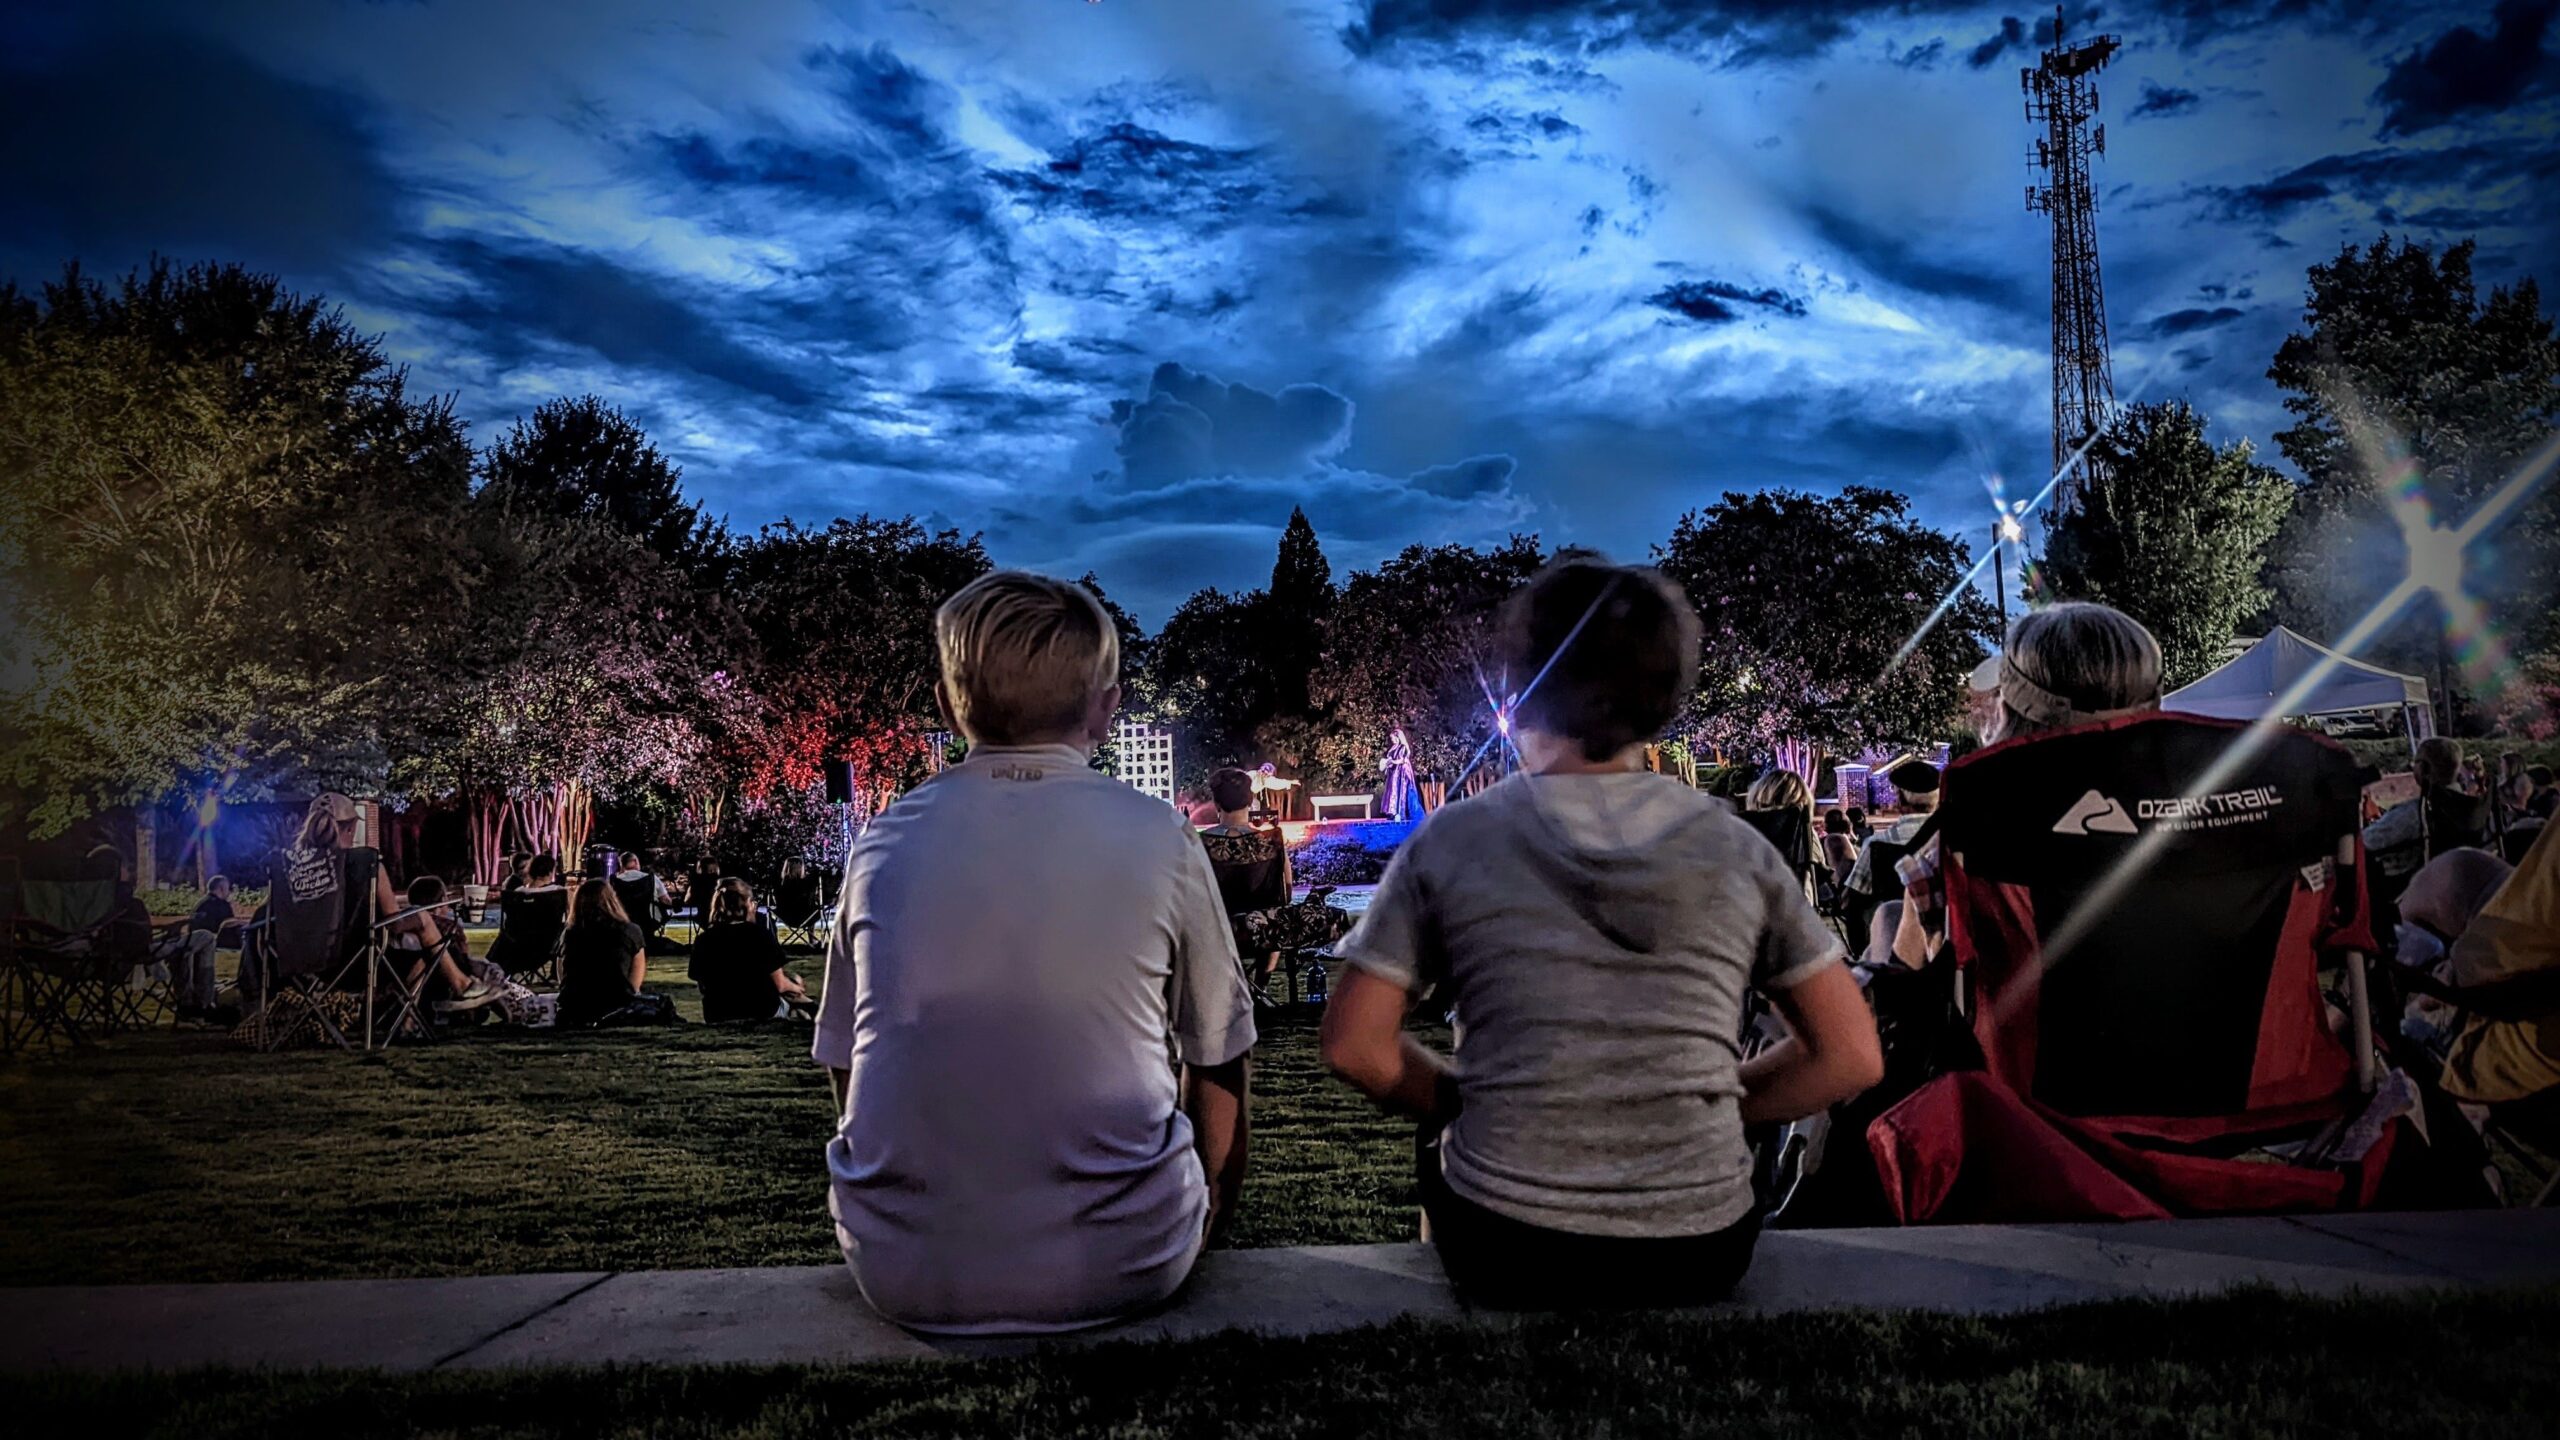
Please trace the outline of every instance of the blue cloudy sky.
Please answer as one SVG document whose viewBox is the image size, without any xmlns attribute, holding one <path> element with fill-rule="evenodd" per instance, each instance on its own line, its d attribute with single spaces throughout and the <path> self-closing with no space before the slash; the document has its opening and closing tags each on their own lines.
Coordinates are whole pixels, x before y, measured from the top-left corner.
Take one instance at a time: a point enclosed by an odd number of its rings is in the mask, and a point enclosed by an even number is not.
<svg viewBox="0 0 2560 1440">
<path fill-rule="evenodd" d="M 486 435 L 550 395 L 596 390 L 634 412 L 685 467 L 690 488 L 741 525 L 869 509 L 982 529 L 999 560 L 1100 576 L 1151 621 L 1193 586 L 1259 584 L 1289 506 L 1304 503 L 1342 569 L 1420 540 L 1488 541 L 1516 529 L 1635 555 L 1721 489 L 1882 483 L 1912 492 L 1933 523 L 1976 526 L 1987 472 L 2038 480 L 2049 429 L 2046 231 L 2020 204 L 2030 143 L 2016 77 L 2038 38 L 2035 11 L 1876 0 L 729 0 L 456 0 L 138 5 L 10 0 L 0 12 L 0 275 L 39 280 L 70 254 L 116 269 L 150 254 L 243 260 L 331 294 Z M 2429 6 L 2346 0 L 2125 0 L 2072 11 L 2126 43 L 2105 79 L 2100 232 L 2120 391 L 2193 397 L 2226 436 L 2268 437 L 2283 418 L 2262 371 L 2299 309 L 2304 266 L 2385 227 L 2433 240 L 2476 234 L 2487 278 L 2560 277 L 2560 0 Z"/>
</svg>

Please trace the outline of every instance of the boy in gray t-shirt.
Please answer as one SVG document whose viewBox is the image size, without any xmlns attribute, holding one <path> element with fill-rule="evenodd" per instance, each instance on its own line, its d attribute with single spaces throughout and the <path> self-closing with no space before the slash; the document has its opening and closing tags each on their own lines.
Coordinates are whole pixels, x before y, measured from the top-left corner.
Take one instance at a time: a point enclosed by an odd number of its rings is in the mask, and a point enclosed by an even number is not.
<svg viewBox="0 0 2560 1440">
<path fill-rule="evenodd" d="M 1690 1304 L 1722 1297 L 1742 1275 L 1756 1233 L 1744 1123 L 1808 1115 L 1867 1088 L 1882 1070 L 1875 1031 L 1841 950 L 1779 855 L 1724 803 L 1641 767 L 1643 747 L 1675 715 L 1697 666 L 1696 620 L 1681 592 L 1653 572 L 1578 560 L 1551 567 L 1513 602 L 1504 624 L 1509 674 L 1542 675 L 1515 707 L 1524 772 L 1432 818 L 1400 851 L 1359 927 L 1339 947 L 1352 968 L 1325 1015 L 1324 1052 L 1336 1071 L 1372 1096 L 1441 1130 L 1424 1152 L 1423 1197 L 1433 1236 L 1454 1283 L 1480 1303 L 1531 1308 L 1585 1304 Z M 1401 1031 L 1408 1007 L 1427 991 L 1445 995 L 1457 1018 L 1454 1065 Z M 1793 1038 L 1746 1065 L 1738 1052 L 1745 988 L 1769 994 Z"/>
</svg>

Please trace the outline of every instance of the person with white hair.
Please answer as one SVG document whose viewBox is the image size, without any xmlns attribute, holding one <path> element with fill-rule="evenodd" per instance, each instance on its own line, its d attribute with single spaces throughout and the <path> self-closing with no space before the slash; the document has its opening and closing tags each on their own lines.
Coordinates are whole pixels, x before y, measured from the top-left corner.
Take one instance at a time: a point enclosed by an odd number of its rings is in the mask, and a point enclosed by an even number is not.
<svg viewBox="0 0 2560 1440">
<path fill-rule="evenodd" d="M 2011 628 L 1999 660 L 1998 703 L 1986 741 L 1992 744 L 2158 709 L 2161 697 L 2163 664 L 2159 643 L 2139 621 L 2109 606 L 2086 602 L 2063 602 L 2023 615 Z M 1934 835 L 1896 866 L 1905 899 L 1893 942 L 1895 956 L 1914 968 L 1924 965 L 1944 938 L 1945 892 L 1938 841 Z"/>
</svg>

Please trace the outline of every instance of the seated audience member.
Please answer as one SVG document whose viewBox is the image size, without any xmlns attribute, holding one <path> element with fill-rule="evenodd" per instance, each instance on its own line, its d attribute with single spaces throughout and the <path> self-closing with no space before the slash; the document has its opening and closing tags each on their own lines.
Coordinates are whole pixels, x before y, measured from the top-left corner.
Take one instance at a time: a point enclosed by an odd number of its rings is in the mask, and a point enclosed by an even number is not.
<svg viewBox="0 0 2560 1440">
<path fill-rule="evenodd" d="M 215 954 L 226 931 L 235 930 L 240 923 L 232 906 L 232 883 L 226 876 L 216 875 L 207 880 L 205 892 L 189 916 L 182 961 L 173 965 L 173 986 L 177 994 L 176 1004 L 179 1020 L 218 1023 L 237 1017 L 218 1015 Z"/>
<path fill-rule="evenodd" d="M 1861 806 L 1844 806 L 1845 814 L 1849 824 L 1853 843 L 1862 846 L 1874 833 L 1867 811 Z"/>
<path fill-rule="evenodd" d="M 2140 622 L 2108 606 L 2067 601 L 2024 615 L 2011 627 L 2000 663 L 2000 708 L 1986 741 L 1992 744 L 2158 709 L 2162 686 L 2162 654 L 2156 640 Z M 1898 879 L 1905 904 L 1892 950 L 1905 964 L 1924 966 L 1945 936 L 1945 891 L 1938 842 L 1934 836 L 1898 864 Z"/>
<path fill-rule="evenodd" d="M 1809 787 L 1801 776 L 1779 767 L 1759 776 L 1747 790 L 1743 807 L 1751 823 L 1778 849 L 1791 870 L 1801 876 L 1809 902 L 1819 900 L 1814 876 L 1818 864 L 1811 825 L 1812 801 Z"/>
<path fill-rule="evenodd" d="M 507 856 L 507 874 L 501 886 L 501 895 L 523 888 L 529 883 L 529 872 L 535 856 L 529 853 L 518 853 Z"/>
<path fill-rule="evenodd" d="M 576 892 L 571 920 L 562 948 L 561 986 L 557 998 L 556 1023 L 563 1028 L 653 1023 L 663 1023 L 675 1017 L 667 998 L 644 992 L 646 944 L 640 928 L 629 919 L 610 884 L 601 878 L 582 881 Z"/>
<path fill-rule="evenodd" d="M 2417 871 L 2398 900 L 2399 919 L 2392 945 L 2392 958 L 2399 964 L 2451 982 L 2450 952 L 2494 895 L 2509 880 L 2514 868 L 2488 851 L 2465 848 L 2446 852 Z M 2421 994 L 2411 998 L 2404 1009 L 2402 1034 L 2440 1050 L 2456 1018 L 2442 1001 Z"/>
<path fill-rule="evenodd" d="M 2560 809 L 2560 785 L 2555 785 L 2555 775 L 2552 766 L 2540 764 L 2526 766 L 2525 773 L 2528 785 L 2522 808 L 2526 816 L 2546 821 L 2552 819 L 2556 809 Z"/>
<path fill-rule="evenodd" d="M 774 908 L 781 922 L 796 926 L 806 923 L 823 910 L 823 882 L 800 857 L 793 857 L 784 862 L 775 890 Z"/>
<path fill-rule="evenodd" d="M 2453 740 L 2436 735 L 2419 742 L 2412 766 L 2419 796 L 2394 807 L 2363 829 L 2364 841 L 2372 868 L 2388 882 L 2403 881 L 2436 856 L 2456 848 L 2487 846 L 2491 839 L 2490 803 L 2480 795 L 2466 793 L 2455 786 L 2463 764 L 2462 753 Z M 2384 894 L 2396 892 L 2397 883 L 2385 885 Z"/>
<path fill-rule="evenodd" d="M 1853 827 L 1848 816 L 1842 809 L 1836 807 L 1823 813 L 1820 842 L 1823 861 L 1829 870 L 1833 886 L 1844 886 L 1855 865 L 1858 853 Z"/>
<path fill-rule="evenodd" d="M 688 970 L 699 991 L 705 1021 L 713 1023 L 784 1018 L 804 1011 L 809 1002 L 804 986 L 787 971 L 787 956 L 775 936 L 755 920 L 752 894 L 745 881 L 731 877 L 711 900 L 710 914 L 691 951 Z"/>
<path fill-rule="evenodd" d="M 2503 1019 L 2475 1010 L 2460 1016 L 2447 1050 L 2442 1088 L 2456 1099 L 2475 1104 L 2493 1105 L 2545 1098 L 2560 1092 L 2560 987 L 2550 983 L 2560 968 L 2560 839 L 2547 826 L 2515 869 L 2452 940 L 2447 968 L 2452 983 L 2467 990 L 2504 990 Z"/>
<path fill-rule="evenodd" d="M 493 990 L 463 969 L 470 956 L 462 919 L 451 912 L 425 909 L 443 904 L 447 891 L 444 881 L 434 875 L 413 878 L 405 893 L 406 907 L 423 909 L 418 927 L 395 937 L 390 948 L 405 955 L 395 954 L 392 961 L 403 966 L 407 984 L 416 985 L 432 963 L 436 983 L 427 990 L 425 997 L 447 1012 L 475 1009 L 495 998 Z"/>
<path fill-rule="evenodd" d="M 523 883 L 501 895 L 501 928 L 488 953 L 489 962 L 512 976 L 544 968 L 557 948 L 568 922 L 570 893 L 559 881 L 558 860 L 550 854 L 540 854 L 526 862 Z"/>
<path fill-rule="evenodd" d="M 619 901 L 632 922 L 640 927 L 645 937 L 655 936 L 659 929 L 667 900 L 665 887 L 643 867 L 638 851 L 622 852 L 611 882 Z"/>
<path fill-rule="evenodd" d="M 1876 1033 L 1841 947 L 1775 851 L 1725 804 L 1643 767 L 1644 746 L 1677 716 L 1698 669 L 1698 620 L 1680 591 L 1653 571 L 1573 558 L 1548 567 L 1506 605 L 1501 630 L 1508 673 L 1543 676 L 1515 712 L 1522 771 L 1432 815 L 1396 854 L 1368 912 L 1339 948 L 1350 966 L 1323 1019 L 1323 1052 L 1333 1070 L 1380 1103 L 1423 1120 L 1420 1185 L 1430 1236 L 1462 1298 L 1502 1308 L 1700 1304 L 1724 1297 L 1747 1269 L 1758 1230 L 1745 1125 L 1808 1116 L 1862 1091 L 1882 1073 Z M 1770 998 L 1791 1036 L 1747 1063 L 1738 1054 L 1746 991 L 1756 987 Z M 1404 1028 L 1408 1013 L 1425 994 L 1454 1005 L 1455 1057 L 1441 1057 Z"/>
<path fill-rule="evenodd" d="M 1936 766 L 1914 759 L 1895 766 L 1886 776 L 1896 793 L 1901 813 L 1897 819 L 1862 842 L 1860 852 L 1844 887 L 1865 896 L 1889 896 L 1893 885 L 1892 877 L 1874 875 L 1876 845 L 1907 846 L 1928 820 L 1937 805 L 1941 778 Z"/>
<path fill-rule="evenodd" d="M 339 893 L 356 897 L 352 906 L 336 913 L 348 916 L 340 959 L 353 956 L 367 942 L 371 921 L 395 916 L 406 907 L 374 848 L 355 844 L 361 813 L 354 801 L 342 794 L 326 791 L 311 802 L 294 844 L 277 854 L 271 866 L 270 900 L 281 885 L 294 907 L 324 904 L 335 907 Z M 329 965 L 314 978 L 339 980 L 350 988 L 361 988 L 368 980 L 363 965 Z M 388 939 L 419 933 L 427 923 L 422 916 L 396 924 Z M 371 890 L 371 913 L 364 912 L 362 896 Z M 285 963 L 293 963 L 293 957 L 279 954 Z"/>
<path fill-rule="evenodd" d="M 1166 1301 L 1232 1212 L 1245 1168 L 1247 1057 L 1257 1032 L 1207 856 L 1181 815 L 1088 764 L 1119 706 L 1117 635 L 1098 601 L 1080 585 L 1004 570 L 974 580 L 937 611 L 938 701 L 969 754 L 890 804 L 857 839 L 847 865 L 812 1055 L 837 1081 L 842 1119 L 827 1152 L 838 1237 L 861 1292 L 885 1317 L 918 1330 L 953 1333 L 1054 1332 L 1108 1323 Z"/>
<path fill-rule="evenodd" d="M 1253 821 L 1254 791 L 1250 772 L 1229 766 L 1210 775 L 1211 802 L 1217 807 L 1217 825 L 1199 831 L 1239 953 L 1252 968 L 1257 992 L 1287 951 L 1312 948 L 1332 942 L 1349 929 L 1352 916 L 1323 900 L 1332 887 L 1320 887 L 1306 902 L 1292 902 L 1293 886 L 1288 850 L 1277 826 L 1257 826 Z"/>
</svg>

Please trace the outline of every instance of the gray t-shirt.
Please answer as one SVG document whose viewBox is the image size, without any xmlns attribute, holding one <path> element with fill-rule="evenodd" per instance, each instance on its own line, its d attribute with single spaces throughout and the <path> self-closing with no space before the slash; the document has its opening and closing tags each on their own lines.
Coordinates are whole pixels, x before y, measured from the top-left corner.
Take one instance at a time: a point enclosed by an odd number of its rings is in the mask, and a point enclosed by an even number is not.
<svg viewBox="0 0 2560 1440">
<path fill-rule="evenodd" d="M 864 1294 L 887 1317 L 918 1329 L 955 1333 L 1040 1332 L 1104 1323 L 1165 1299 L 1185 1278 L 1202 1242 L 1208 1192 L 1188 1119 L 1179 1111 L 1175 1064 L 1224 1065 L 1255 1043 L 1250 1000 L 1207 858 L 1180 813 L 1089 767 L 1081 752 L 1065 747 L 974 749 L 968 760 L 911 791 L 871 823 L 849 857 L 812 1057 L 850 1074 L 849 1106 L 827 1151 L 838 1236 Z"/>
<path fill-rule="evenodd" d="M 1446 1181 L 1460 1197 L 1524 1222 L 1563 1232 L 1661 1238 L 1712 1232 L 1743 1218 L 1753 1202 L 1740 1114 L 1739 1039 L 1745 988 L 1789 989 L 1844 958 L 1841 942 L 1816 914 L 1776 850 L 1725 803 L 1659 774 L 1516 776 L 1434 816 L 1401 848 L 1359 926 L 1337 948 L 1354 966 L 1413 991 L 1442 986 L 1455 1011 L 1457 1079 L 1462 1108 L 1440 1147 Z"/>
</svg>

